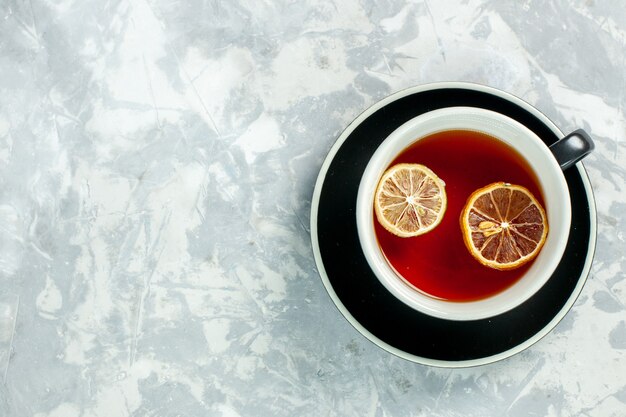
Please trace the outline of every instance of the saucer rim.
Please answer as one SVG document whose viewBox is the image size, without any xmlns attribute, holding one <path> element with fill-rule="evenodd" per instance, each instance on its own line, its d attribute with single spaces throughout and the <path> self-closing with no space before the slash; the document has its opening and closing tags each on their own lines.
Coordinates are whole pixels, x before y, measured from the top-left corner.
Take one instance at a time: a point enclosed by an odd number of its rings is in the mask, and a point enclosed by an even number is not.
<svg viewBox="0 0 626 417">
<path fill-rule="evenodd" d="M 410 87 L 399 91 L 378 101 L 357 116 L 343 131 L 330 149 L 321 167 L 316 181 L 312 198 L 310 225 L 312 245 L 316 267 L 325 288 L 333 302 L 340 312 L 356 330 L 373 343 L 392 354 L 415 363 L 438 367 L 457 368 L 477 366 L 496 362 L 512 356 L 532 346 L 552 331 L 571 309 L 578 298 L 588 278 L 595 252 L 597 236 L 597 219 L 596 204 L 588 175 L 582 163 L 578 162 L 576 166 L 589 203 L 590 236 L 585 261 L 574 288 L 562 308 L 542 329 L 524 341 L 507 350 L 493 355 L 472 359 L 454 361 L 428 358 L 406 352 L 378 338 L 356 320 L 337 295 L 325 270 L 319 246 L 317 220 L 322 187 L 329 168 L 338 151 L 353 131 L 371 115 L 383 107 L 406 96 L 426 91 L 451 88 L 473 90 L 497 96 L 519 106 L 539 119 L 558 137 L 565 136 L 556 125 L 541 112 L 530 104 L 511 94 L 485 85 L 463 82 L 437 82 Z"/>
</svg>

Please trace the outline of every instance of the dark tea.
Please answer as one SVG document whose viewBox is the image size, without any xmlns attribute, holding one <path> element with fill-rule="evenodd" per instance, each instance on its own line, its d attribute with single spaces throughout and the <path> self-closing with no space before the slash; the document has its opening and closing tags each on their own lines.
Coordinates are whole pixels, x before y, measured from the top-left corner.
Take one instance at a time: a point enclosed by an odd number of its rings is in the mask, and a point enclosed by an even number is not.
<svg viewBox="0 0 626 417">
<path fill-rule="evenodd" d="M 446 183 L 447 209 L 442 221 L 434 230 L 419 236 L 407 238 L 398 237 L 387 231 L 374 219 L 375 231 L 379 245 L 391 266 L 408 282 L 418 290 L 435 298 L 452 301 L 473 301 L 489 297 L 505 290 L 521 278 L 531 265 L 532 261 L 515 270 L 499 271 L 482 265 L 466 250 L 459 223 L 459 217 L 468 198 L 474 191 L 494 182 L 501 181 L 524 186 L 544 205 L 541 190 L 534 173 L 523 157 L 514 149 L 491 136 L 475 131 L 453 130 L 433 134 L 418 141 L 402 151 L 390 166 L 400 163 L 417 163 L 427 166 Z"/>
</svg>

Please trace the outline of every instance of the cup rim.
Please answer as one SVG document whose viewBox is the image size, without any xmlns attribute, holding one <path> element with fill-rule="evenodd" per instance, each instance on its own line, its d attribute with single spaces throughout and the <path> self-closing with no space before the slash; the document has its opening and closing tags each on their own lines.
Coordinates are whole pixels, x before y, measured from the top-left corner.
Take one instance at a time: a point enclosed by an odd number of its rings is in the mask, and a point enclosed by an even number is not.
<svg viewBox="0 0 626 417">
<path fill-rule="evenodd" d="M 571 207 L 569 191 L 563 172 L 547 146 L 537 135 L 522 124 L 502 114 L 489 110 L 479 108 L 458 106 L 439 109 L 419 115 L 400 126 L 384 139 L 372 156 L 364 172 L 359 185 L 356 210 L 357 228 L 360 243 L 367 262 L 377 278 L 394 296 L 412 308 L 426 314 L 439 318 L 462 321 L 484 319 L 501 314 L 518 306 L 533 296 L 549 279 L 558 265 L 566 248 L 571 218 Z M 549 255 L 543 249 L 535 263 L 542 257 L 541 270 L 536 270 L 531 274 L 534 279 L 523 282 L 523 278 L 505 290 L 489 297 L 473 301 L 457 302 L 438 299 L 421 292 L 406 281 L 391 267 L 377 244 L 374 230 L 373 201 L 376 185 L 382 173 L 401 150 L 424 137 L 437 131 L 427 132 L 410 140 L 402 139 L 418 126 L 434 118 L 447 117 L 460 114 L 467 115 L 475 115 L 505 122 L 514 126 L 528 138 L 532 138 L 533 146 L 539 147 L 544 156 L 545 168 L 558 183 L 559 196 L 543 196 L 548 205 L 548 198 L 553 206 L 557 200 L 562 204 L 557 216 L 555 207 L 548 207 L 550 230 L 544 249 L 549 246 Z M 461 124 L 441 130 L 468 129 Z M 544 180 L 537 174 L 539 182 L 543 189 Z M 538 164 L 528 161 L 533 167 L 535 171 Z M 515 290 L 520 293 L 513 297 Z"/>
</svg>

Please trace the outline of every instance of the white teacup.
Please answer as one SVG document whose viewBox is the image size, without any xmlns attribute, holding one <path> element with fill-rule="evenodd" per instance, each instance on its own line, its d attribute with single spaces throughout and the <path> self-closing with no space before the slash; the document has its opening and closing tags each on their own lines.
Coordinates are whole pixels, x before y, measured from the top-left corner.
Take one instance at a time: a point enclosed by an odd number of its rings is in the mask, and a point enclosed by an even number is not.
<svg viewBox="0 0 626 417">
<path fill-rule="evenodd" d="M 588 154 L 594 148 L 591 139 L 581 130 L 572 133 L 549 148 L 536 134 L 519 122 L 497 112 L 471 107 L 450 107 L 425 113 L 406 122 L 387 137 L 373 155 L 365 170 L 359 186 L 356 211 L 359 239 L 365 256 L 373 272 L 384 286 L 400 300 L 416 310 L 432 316 L 453 320 L 474 320 L 492 317 L 510 310 L 526 301 L 542 287 L 552 275 L 561 260 L 568 241 L 571 218 L 570 194 L 562 171 Z M 549 227 L 549 231 L 545 244 L 536 259 L 521 279 L 500 293 L 478 301 L 458 302 L 448 301 L 429 296 L 417 290 L 400 276 L 389 264 L 379 246 L 375 234 L 373 209 L 374 195 L 379 180 L 392 161 L 407 147 L 425 137 L 438 132 L 450 130 L 469 130 L 482 132 L 500 140 L 519 152 L 528 163 L 536 175 L 543 193 Z"/>
</svg>

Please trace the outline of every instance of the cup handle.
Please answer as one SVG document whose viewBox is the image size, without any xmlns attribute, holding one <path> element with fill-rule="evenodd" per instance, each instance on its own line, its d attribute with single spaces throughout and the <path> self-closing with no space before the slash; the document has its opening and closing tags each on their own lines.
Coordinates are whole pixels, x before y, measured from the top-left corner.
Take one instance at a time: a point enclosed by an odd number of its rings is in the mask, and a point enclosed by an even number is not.
<svg viewBox="0 0 626 417">
<path fill-rule="evenodd" d="M 595 147 L 594 143 L 590 136 L 582 129 L 578 129 L 551 145 L 549 147 L 563 171 L 565 170 L 579 161 L 592 152 Z"/>
</svg>

